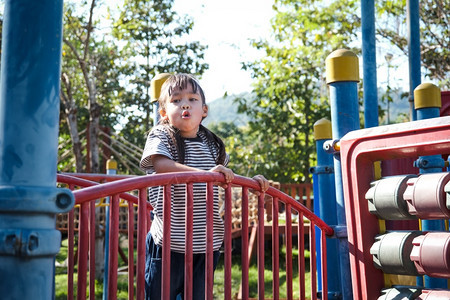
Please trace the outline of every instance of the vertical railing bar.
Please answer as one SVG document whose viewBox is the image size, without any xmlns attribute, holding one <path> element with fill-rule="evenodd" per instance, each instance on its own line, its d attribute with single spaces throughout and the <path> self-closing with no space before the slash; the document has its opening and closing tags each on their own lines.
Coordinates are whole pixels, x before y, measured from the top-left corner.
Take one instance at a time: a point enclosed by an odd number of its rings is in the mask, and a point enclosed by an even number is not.
<svg viewBox="0 0 450 300">
<path fill-rule="evenodd" d="M 170 259 L 171 255 L 171 185 L 165 185 L 164 188 L 163 213 L 163 233 L 164 231 L 162 246 L 163 250 L 162 261 L 162 299 L 170 299 L 170 279 L 171 263 Z"/>
<path fill-rule="evenodd" d="M 78 264 L 77 295 L 77 299 L 81 300 L 86 300 L 86 289 L 87 269 L 88 249 L 89 227 L 89 203 L 82 203 L 80 206 L 79 223 L 78 246 Z"/>
<path fill-rule="evenodd" d="M 96 204 L 94 200 L 90 201 L 89 210 L 89 299 L 95 300 L 95 216 Z"/>
<path fill-rule="evenodd" d="M 231 272 L 232 264 L 232 240 L 231 236 L 232 230 L 232 207 L 231 188 L 231 184 L 228 184 L 225 190 L 225 225 L 224 223 L 225 229 L 225 236 L 224 240 L 225 248 L 225 253 L 224 262 L 225 272 L 224 276 L 225 280 L 224 284 L 225 288 L 225 300 L 231 300 L 232 296 L 231 292 L 232 286 L 232 276 Z"/>
<path fill-rule="evenodd" d="M 306 194 L 307 200 L 306 198 L 308 210 L 309 209 L 313 211 L 313 205 L 311 203 L 311 186 L 309 183 L 306 187 Z"/>
<path fill-rule="evenodd" d="M 143 188 L 139 190 L 138 209 L 137 247 L 137 259 L 136 266 L 137 264 L 136 277 L 136 295 L 137 299 L 144 299 L 145 295 L 145 291 L 144 287 L 145 283 L 145 255 L 146 247 L 145 243 L 146 239 L 146 233 L 148 232 L 146 219 L 151 217 L 147 209 L 147 188 Z"/>
<path fill-rule="evenodd" d="M 306 299 L 305 282 L 305 258 L 304 254 L 305 250 L 304 225 L 303 212 L 299 212 L 298 221 L 299 219 L 298 226 L 298 247 L 299 251 L 298 260 L 299 268 L 298 266 L 299 272 L 299 280 L 300 294 L 300 298 L 301 300 L 305 300 Z"/>
<path fill-rule="evenodd" d="M 311 299 L 317 299 L 317 282 L 316 255 L 316 251 L 315 230 L 315 224 L 313 220 L 310 220 L 310 262 L 311 290 Z"/>
<path fill-rule="evenodd" d="M 109 255 L 109 266 L 108 273 L 109 271 L 108 292 L 108 299 L 112 300 L 117 298 L 117 282 L 118 258 L 119 236 L 119 196 L 120 195 L 116 194 L 111 197 L 110 210 L 110 233 L 109 241 L 110 239 Z"/>
<path fill-rule="evenodd" d="M 278 222 L 279 214 L 278 216 L 279 205 L 278 198 L 272 198 L 272 205 L 273 206 L 272 213 L 272 252 L 273 258 L 272 256 L 273 272 L 273 296 L 274 300 L 279 300 L 279 226 Z"/>
<path fill-rule="evenodd" d="M 206 230 L 207 240 L 206 267 L 205 265 L 206 271 L 205 269 L 206 274 L 205 299 L 213 299 L 213 287 L 214 283 L 213 272 L 214 272 L 213 265 L 213 237 L 214 215 L 214 196 L 213 183 L 208 181 L 207 186 L 207 201 L 206 206 L 207 212 L 206 216 L 207 226 Z"/>
<path fill-rule="evenodd" d="M 258 249 L 258 296 L 259 299 L 264 299 L 265 294 L 264 279 L 264 269 L 265 271 L 264 262 L 264 232 L 265 228 L 264 213 L 264 199 L 265 193 L 261 193 L 258 197 L 258 237 L 257 241 Z"/>
<path fill-rule="evenodd" d="M 285 226 L 286 246 L 286 275 L 287 295 L 287 299 L 292 299 L 293 295 L 293 291 L 292 282 L 293 278 L 292 255 L 292 211 L 291 204 L 286 204 L 285 217 L 286 222 Z"/>
<path fill-rule="evenodd" d="M 130 300 L 134 299 L 134 206 L 132 202 L 128 202 L 128 297 Z"/>
<path fill-rule="evenodd" d="M 241 283 L 242 291 L 242 299 L 248 299 L 249 295 L 249 280 L 248 276 L 249 268 L 248 248 L 249 240 L 248 208 L 248 188 L 243 186 L 242 191 L 242 196 L 241 219 L 241 228 L 242 232 L 241 237 L 242 249 L 241 253 L 242 265 L 242 285 Z"/>
<path fill-rule="evenodd" d="M 321 230 L 321 257 L 322 265 L 321 263 L 322 268 L 321 272 L 322 276 L 322 300 L 328 300 L 328 292 L 327 271 L 327 253 L 326 236 L 323 230 Z"/>
<path fill-rule="evenodd" d="M 194 205 L 193 200 L 193 184 L 189 182 L 186 186 L 186 191 L 185 224 L 186 231 L 185 232 L 185 239 L 186 243 L 185 248 L 185 265 L 184 292 L 184 299 L 191 300 L 193 296 L 193 209 Z"/>
<path fill-rule="evenodd" d="M 73 207 L 68 213 L 68 243 L 67 241 L 68 249 L 68 267 L 67 271 L 68 277 L 68 299 L 73 299 L 74 291 L 74 284 L 73 280 L 74 268 L 74 226 L 74 213 L 75 207 Z M 73 191 L 74 189 L 74 185 L 70 183 L 69 188 L 69 189 Z"/>
</svg>

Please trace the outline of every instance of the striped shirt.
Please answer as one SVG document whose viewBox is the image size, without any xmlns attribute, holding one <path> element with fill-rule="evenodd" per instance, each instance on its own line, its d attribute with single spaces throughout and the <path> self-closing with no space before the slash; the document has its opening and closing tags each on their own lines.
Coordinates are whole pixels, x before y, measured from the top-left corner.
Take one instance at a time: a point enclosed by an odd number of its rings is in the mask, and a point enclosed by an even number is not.
<svg viewBox="0 0 450 300">
<path fill-rule="evenodd" d="M 207 171 L 216 166 L 216 161 L 219 151 L 217 147 L 212 142 L 208 142 L 204 133 L 200 130 L 196 138 L 187 138 L 183 139 L 185 146 L 185 160 L 184 164 L 196 168 Z M 158 125 L 152 129 L 148 136 L 141 162 L 141 168 L 145 170 L 148 174 L 156 174 L 151 158 L 152 155 L 163 155 L 174 161 L 178 160 L 177 150 L 175 145 L 163 125 Z M 174 184 L 171 188 L 171 250 L 182 253 L 185 253 L 185 220 L 186 184 Z M 194 200 L 193 211 L 193 253 L 206 253 L 206 183 L 193 183 L 193 196 Z M 155 241 L 158 245 L 162 246 L 163 230 L 163 186 L 149 187 L 149 198 L 154 210 L 154 217 L 150 231 Z M 214 185 L 214 191 L 213 244 L 214 250 L 218 250 L 222 244 L 224 232 L 223 222 L 219 214 L 218 193 L 218 188 Z"/>
</svg>

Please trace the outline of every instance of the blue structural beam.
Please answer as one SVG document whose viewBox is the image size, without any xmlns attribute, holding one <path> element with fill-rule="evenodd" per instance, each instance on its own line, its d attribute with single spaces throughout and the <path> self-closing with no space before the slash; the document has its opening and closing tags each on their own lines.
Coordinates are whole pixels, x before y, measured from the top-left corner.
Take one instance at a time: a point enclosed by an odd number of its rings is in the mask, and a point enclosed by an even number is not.
<svg viewBox="0 0 450 300">
<path fill-rule="evenodd" d="M 417 111 L 417 119 L 420 120 L 440 117 L 441 97 L 441 93 L 439 88 L 433 84 L 429 83 L 423 83 L 416 87 L 414 91 L 414 104 Z M 433 155 L 431 156 L 423 156 L 414 162 L 414 165 L 419 168 L 420 174 L 442 172 L 445 167 L 445 162 L 441 155 Z M 421 220 L 421 227 L 422 231 L 447 231 L 444 220 Z M 428 288 L 447 288 L 447 279 L 424 276 L 424 286 Z"/>
<path fill-rule="evenodd" d="M 54 299 L 54 289 L 55 256 L 59 252 L 61 240 L 60 232 L 56 228 L 56 214 L 66 212 L 73 207 L 74 199 L 70 190 L 56 188 L 57 149 L 59 116 L 59 85 L 61 53 L 63 0 L 9 0 L 5 3 L 2 39 L 0 110 L 0 294 L 2 299 Z"/>
<path fill-rule="evenodd" d="M 347 133 L 354 130 L 360 129 L 357 83 L 359 82 L 359 65 L 357 56 L 351 51 L 343 49 L 339 49 L 330 54 L 326 60 L 326 78 L 330 93 L 330 98 L 332 129 L 332 135 L 334 140 L 338 140 Z M 352 299 L 351 280 L 349 254 L 348 241 L 346 233 L 346 221 L 341 168 L 341 163 L 339 153 L 335 153 L 334 159 L 337 223 L 336 232 L 342 234 L 338 234 L 341 278 L 341 287 L 343 299 Z"/>
<path fill-rule="evenodd" d="M 378 102 L 377 79 L 376 52 L 375 25 L 375 5 L 374 0 L 361 0 L 361 16 L 362 38 L 362 48 L 363 70 L 363 88 L 364 110 L 364 124 L 366 128 L 374 127 L 378 126 Z"/>
<path fill-rule="evenodd" d="M 411 102 L 411 116 L 412 120 L 417 120 L 417 114 L 416 110 L 414 106 L 414 92 L 415 88 L 421 84 L 421 71 L 420 38 L 420 28 L 419 21 L 420 23 L 419 10 L 419 0 L 407 0 L 407 30 L 408 42 L 409 76 L 409 82 Z"/>
<path fill-rule="evenodd" d="M 335 184 L 333 155 L 324 150 L 324 143 L 332 138 L 332 133 L 331 122 L 326 119 L 321 119 L 314 124 L 314 136 L 316 141 L 317 161 L 317 166 L 312 168 L 314 184 L 314 212 L 329 225 L 333 227 L 337 225 L 336 206 Z M 339 277 L 336 278 L 336 274 L 340 274 L 339 262 L 338 239 L 327 239 L 327 251 L 328 295 L 328 299 L 333 300 L 342 299 L 341 283 Z M 316 241 L 320 240 L 319 236 Z M 319 276 L 319 284 L 321 282 Z M 319 265 L 317 270 L 320 270 Z"/>
</svg>

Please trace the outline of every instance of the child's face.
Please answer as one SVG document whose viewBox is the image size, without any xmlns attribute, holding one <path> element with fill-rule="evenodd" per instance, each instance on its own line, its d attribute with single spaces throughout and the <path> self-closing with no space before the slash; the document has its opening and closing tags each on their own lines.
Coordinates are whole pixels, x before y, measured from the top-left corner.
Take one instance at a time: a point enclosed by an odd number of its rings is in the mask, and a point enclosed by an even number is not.
<svg viewBox="0 0 450 300">
<path fill-rule="evenodd" d="M 186 89 L 174 89 L 166 101 L 165 105 L 165 109 L 161 109 L 160 113 L 162 120 L 168 120 L 171 125 L 180 130 L 181 137 L 191 138 L 196 137 L 199 126 L 203 118 L 207 116 L 207 106 L 203 104 L 202 98 L 198 92 L 194 94 L 192 84 L 188 84 Z"/>
</svg>

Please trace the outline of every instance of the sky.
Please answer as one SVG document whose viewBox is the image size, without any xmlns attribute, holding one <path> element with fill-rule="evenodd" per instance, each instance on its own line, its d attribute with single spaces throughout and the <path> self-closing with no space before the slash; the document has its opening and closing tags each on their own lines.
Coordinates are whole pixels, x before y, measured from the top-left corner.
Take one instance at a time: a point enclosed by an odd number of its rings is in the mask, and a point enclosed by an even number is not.
<svg viewBox="0 0 450 300">
<path fill-rule="evenodd" d="M 225 1 L 189 0 L 175 0 L 173 9 L 181 15 L 187 14 L 194 19 L 194 27 L 189 37 L 209 47 L 205 52 L 205 60 L 209 65 L 209 69 L 203 75 L 200 82 L 208 102 L 221 97 L 226 93 L 231 94 L 237 94 L 242 92 L 251 91 L 251 78 L 249 72 L 241 70 L 241 62 L 248 62 L 260 58 L 262 54 L 250 46 L 250 39 L 257 39 L 266 37 L 270 31 L 270 20 L 273 15 L 272 5 L 274 0 L 229 0 Z"/>
</svg>

